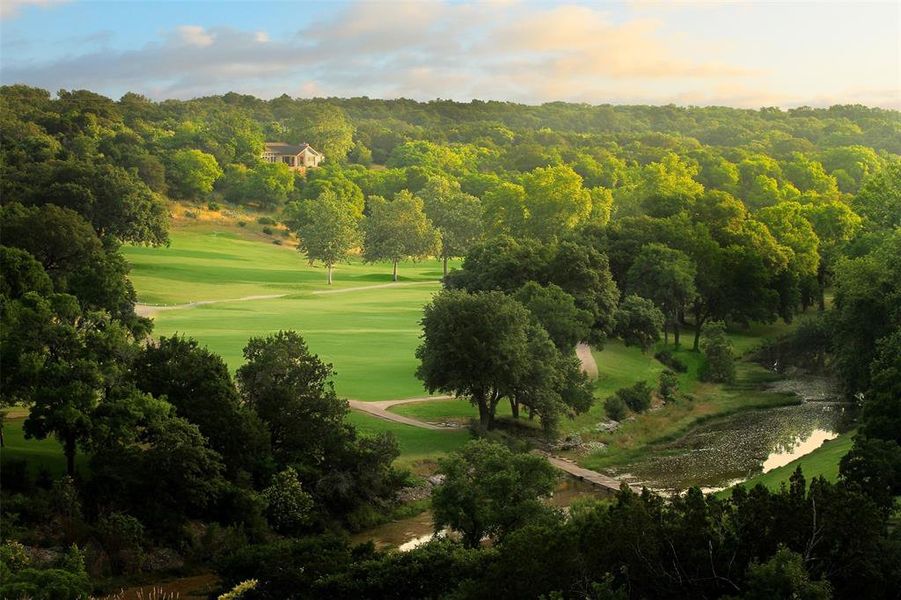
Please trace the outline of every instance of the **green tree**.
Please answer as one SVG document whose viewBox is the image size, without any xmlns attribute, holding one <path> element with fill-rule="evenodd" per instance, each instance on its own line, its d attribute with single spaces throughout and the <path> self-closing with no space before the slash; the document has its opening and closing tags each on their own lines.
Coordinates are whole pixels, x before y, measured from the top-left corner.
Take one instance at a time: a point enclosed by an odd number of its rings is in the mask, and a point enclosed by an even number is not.
<svg viewBox="0 0 901 600">
<path fill-rule="evenodd" d="M 520 185 L 508 182 L 503 182 L 493 186 L 484 193 L 482 200 L 483 213 L 482 217 L 485 229 L 489 234 L 518 236 L 525 234 L 525 224 L 527 219 L 526 198 L 525 189 Z"/>
<path fill-rule="evenodd" d="M 831 587 L 827 581 L 812 580 L 804 564 L 804 557 L 781 546 L 769 560 L 761 564 L 753 564 L 749 567 L 745 589 L 739 597 L 743 600 L 830 600 L 832 596 Z"/>
<path fill-rule="evenodd" d="M 697 293 L 695 285 L 696 267 L 689 257 L 682 251 L 669 248 L 661 244 L 653 243 L 644 245 L 627 273 L 627 291 L 651 300 L 665 315 L 664 328 L 664 341 L 668 342 L 668 331 L 673 330 L 675 346 L 679 346 L 679 325 L 680 317 L 686 306 L 694 300 Z"/>
<path fill-rule="evenodd" d="M 420 362 L 416 373 L 430 393 L 437 390 L 467 399 L 478 408 L 481 427 L 488 429 L 493 428 L 496 408 L 500 400 L 511 395 L 517 384 L 533 366 L 528 350 L 530 314 L 523 306 L 508 296 L 499 292 L 469 294 L 463 291 L 446 291 L 439 294 L 425 307 L 422 322 L 424 340 L 415 353 Z"/>
<path fill-rule="evenodd" d="M 417 198 L 407 191 L 402 191 L 396 195 L 392 202 L 379 197 L 370 197 L 368 203 L 369 216 L 363 223 L 364 240 L 363 249 L 363 259 L 368 262 L 388 260 L 393 263 L 392 280 L 398 281 L 397 266 L 399 261 L 409 259 L 420 259 L 439 252 L 440 236 L 424 213 L 422 200 Z"/>
<path fill-rule="evenodd" d="M 348 403 L 336 396 L 332 380 L 333 368 L 311 353 L 302 337 L 293 331 L 281 331 L 270 336 L 251 338 L 244 350 L 245 364 L 237 370 L 237 380 L 245 403 L 257 413 L 270 429 L 273 451 L 281 466 L 320 460 L 338 444 Z"/>
<path fill-rule="evenodd" d="M 533 316 L 546 331 L 559 351 L 563 353 L 570 353 L 578 342 L 587 339 L 593 319 L 589 311 L 578 308 L 573 297 L 562 290 L 559 286 L 552 284 L 543 286 L 531 280 L 516 292 L 515 297 L 531 312 Z"/>
<path fill-rule="evenodd" d="M 441 246 L 440 255 L 443 261 L 443 272 L 446 277 L 448 258 L 464 256 L 482 235 L 481 219 L 482 207 L 477 197 L 461 192 L 458 182 L 442 178 L 432 178 L 417 194 L 423 201 L 425 214 L 441 235 Z"/>
<path fill-rule="evenodd" d="M 295 181 L 295 174 L 288 166 L 282 163 L 270 163 L 262 162 L 257 164 L 247 172 L 247 176 L 242 187 L 246 200 L 254 200 L 260 207 L 271 209 L 283 206 L 294 189 Z"/>
<path fill-rule="evenodd" d="M 888 164 L 880 170 L 868 176 L 864 181 L 859 192 L 852 200 L 852 207 L 857 214 L 863 217 L 865 225 L 868 229 L 891 230 L 901 225 L 901 161 L 897 160 Z"/>
<path fill-rule="evenodd" d="M 353 146 L 353 138 L 354 128 L 343 109 L 325 102 L 309 101 L 301 104 L 296 112 L 288 119 L 288 126 L 290 141 L 297 143 L 307 143 L 324 154 L 326 158 L 338 162 L 343 161 Z"/>
<path fill-rule="evenodd" d="M 703 381 L 730 383 L 735 380 L 735 369 L 733 348 L 731 342 L 727 337 L 724 323 L 717 321 L 705 324 L 702 336 L 701 346 L 704 356 L 704 360 L 700 372 L 700 376 Z"/>
<path fill-rule="evenodd" d="M 660 339 L 660 335 L 664 322 L 664 315 L 651 300 L 632 294 L 625 297 L 617 309 L 615 315 L 615 334 L 622 339 L 627 346 L 638 346 L 643 352 L 647 352 L 654 343 Z"/>
<path fill-rule="evenodd" d="M 167 169 L 167 177 L 171 193 L 177 197 L 187 199 L 196 199 L 204 196 L 212 191 L 215 181 L 224 174 L 214 156 L 197 149 L 181 149 L 173 152 L 169 158 Z"/>
<path fill-rule="evenodd" d="M 591 212 L 592 202 L 590 192 L 583 187 L 581 177 L 568 166 L 540 167 L 523 176 L 522 184 L 525 194 L 525 205 L 528 216 L 526 226 L 529 233 L 539 239 L 548 240 L 561 236 L 589 218 Z"/>
<path fill-rule="evenodd" d="M 290 535 L 298 532 L 311 521 L 311 512 L 313 505 L 312 497 L 303 490 L 296 471 L 289 467 L 274 476 L 272 482 L 262 493 L 267 502 L 266 515 L 271 527 L 277 532 Z"/>
<path fill-rule="evenodd" d="M 361 239 L 360 228 L 360 219 L 346 202 L 341 201 L 334 192 L 324 191 L 317 199 L 302 201 L 297 205 L 292 218 L 291 225 L 299 239 L 298 249 L 306 254 L 311 264 L 318 260 L 325 264 L 327 271 L 327 281 L 331 286 L 333 269 L 336 263 L 347 260 L 352 250 L 358 246 Z"/>
<path fill-rule="evenodd" d="M 848 244 L 859 231 L 861 224 L 861 218 L 853 212 L 848 205 L 840 201 L 826 201 L 805 205 L 803 208 L 805 217 L 810 223 L 819 241 L 819 263 L 817 271 L 817 282 L 819 309 L 825 311 L 825 289 L 833 274 L 835 265 L 841 257 Z"/>
<path fill-rule="evenodd" d="M 439 472 L 445 476 L 444 482 L 435 488 L 432 495 L 432 506 L 436 531 L 446 526 L 461 533 L 466 547 L 477 548 L 484 536 L 500 540 L 548 509 L 540 502 L 552 492 L 556 479 L 556 472 L 546 459 L 530 454 L 515 454 L 502 445 L 484 440 L 475 440 L 439 461 Z"/>
<path fill-rule="evenodd" d="M 167 337 L 163 336 L 154 344 L 149 344 L 141 348 L 133 361 L 133 375 L 136 386 L 142 391 L 167 400 L 174 407 L 176 414 L 196 425 L 201 433 L 209 440 L 210 447 L 222 456 L 228 474 L 232 479 L 243 473 L 263 476 L 269 469 L 270 455 L 268 431 L 252 409 L 243 406 L 226 364 L 221 357 L 200 346 L 196 340 L 179 336 Z"/>
<path fill-rule="evenodd" d="M 678 379 L 676 373 L 668 369 L 666 369 L 660 373 L 658 380 L 658 386 L 657 390 L 660 397 L 667 403 L 669 403 L 675 400 L 678 389 Z"/>
</svg>

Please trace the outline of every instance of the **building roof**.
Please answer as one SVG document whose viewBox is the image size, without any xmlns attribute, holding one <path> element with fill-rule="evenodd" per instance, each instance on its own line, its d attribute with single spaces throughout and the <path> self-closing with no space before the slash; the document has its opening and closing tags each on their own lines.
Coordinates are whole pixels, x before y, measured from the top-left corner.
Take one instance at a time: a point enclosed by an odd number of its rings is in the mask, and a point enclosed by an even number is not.
<svg viewBox="0 0 901 600">
<path fill-rule="evenodd" d="M 294 145 L 280 142 L 265 142 L 265 149 L 266 151 L 281 155 L 289 155 L 294 156 L 300 153 L 305 149 L 309 147 L 309 144 Z"/>
</svg>

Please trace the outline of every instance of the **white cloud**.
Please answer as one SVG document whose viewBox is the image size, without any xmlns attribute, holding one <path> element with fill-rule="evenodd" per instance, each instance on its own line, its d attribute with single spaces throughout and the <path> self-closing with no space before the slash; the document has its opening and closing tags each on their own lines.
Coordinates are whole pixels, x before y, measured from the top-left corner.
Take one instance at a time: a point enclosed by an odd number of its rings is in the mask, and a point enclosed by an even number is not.
<svg viewBox="0 0 901 600">
<path fill-rule="evenodd" d="M 28 6 L 40 6 L 44 7 L 55 4 L 59 4 L 71 1 L 69 0 L 2 0 L 0 3 L 0 19 L 11 18 L 17 16 L 23 7 Z"/>
<path fill-rule="evenodd" d="M 27 64 L 4 60 L 3 82 L 25 82 L 50 89 L 91 88 L 115 96 L 132 89 L 152 97 L 188 97 L 233 91 L 271 97 L 281 94 L 392 97 L 469 99 L 474 98 L 538 102 L 549 101 L 729 104 L 743 107 L 804 102 L 773 83 L 765 70 L 722 60 L 726 53 L 709 38 L 692 38 L 670 31 L 659 15 L 627 19 L 611 17 L 602 5 L 541 5 L 513 2 L 458 3 L 448 0 L 427 2 L 355 2 L 287 37 L 270 37 L 268 32 L 185 24 L 143 47 L 124 51 L 93 51 L 43 64 Z M 887 93 L 866 96 L 892 100 Z M 746 53 L 740 60 L 753 61 L 753 53 Z"/>
<path fill-rule="evenodd" d="M 207 30 L 200 26 L 192 25 L 184 25 L 177 28 L 177 38 L 183 43 L 190 46 L 203 47 L 211 46 L 215 41 L 213 36 Z"/>
</svg>

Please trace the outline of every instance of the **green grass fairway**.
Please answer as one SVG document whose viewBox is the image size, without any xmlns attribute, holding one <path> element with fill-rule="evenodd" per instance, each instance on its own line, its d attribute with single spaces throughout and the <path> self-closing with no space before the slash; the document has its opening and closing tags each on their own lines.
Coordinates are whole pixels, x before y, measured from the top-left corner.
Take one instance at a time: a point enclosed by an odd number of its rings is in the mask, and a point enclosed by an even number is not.
<svg viewBox="0 0 901 600">
<path fill-rule="evenodd" d="M 788 464 L 752 478 L 738 485 L 751 489 L 759 483 L 772 490 L 778 490 L 782 483 L 786 483 L 799 465 L 808 483 L 816 477 L 822 476 L 830 481 L 835 481 L 838 476 L 840 459 L 851 449 L 856 430 L 841 434 L 835 438 L 824 443 L 821 447 L 806 455 Z M 728 489 L 724 493 L 729 494 Z"/>
<path fill-rule="evenodd" d="M 65 474 L 66 465 L 61 446 L 57 440 L 51 437 L 43 440 L 25 438 L 23 428 L 24 418 L 7 418 L 3 424 L 4 444 L 2 451 L 2 462 L 18 460 L 26 460 L 32 476 L 45 469 L 52 477 L 56 478 Z M 86 454 L 79 452 L 76 456 L 76 468 L 82 471 L 87 460 Z"/>
<path fill-rule="evenodd" d="M 368 434 L 375 434 L 387 431 L 393 433 L 397 439 L 402 455 L 398 462 L 403 466 L 422 460 L 433 460 L 464 445 L 470 438 L 469 430 L 463 429 L 450 429 L 446 431 L 429 430 L 383 420 L 372 416 L 357 412 L 351 412 L 348 417 L 348 421 L 356 426 L 361 433 Z"/>
<path fill-rule="evenodd" d="M 154 336 L 182 333 L 195 338 L 223 357 L 234 371 L 243 363 L 242 351 L 249 337 L 266 335 L 282 329 L 293 329 L 303 335 L 312 351 L 335 366 L 337 391 L 343 396 L 364 400 L 383 400 L 424 395 L 424 390 L 414 374 L 422 308 L 440 287 L 441 267 L 437 261 L 400 265 L 400 285 L 391 284 L 391 267 L 387 264 L 365 265 L 358 261 L 336 267 L 334 286 L 327 286 L 324 267 L 311 267 L 298 250 L 247 239 L 237 227 L 197 223 L 173 229 L 169 248 L 129 247 L 123 249 L 132 266 L 131 277 L 141 302 L 152 304 L 175 304 L 211 300 L 228 300 L 250 296 L 286 294 L 283 298 L 220 303 L 158 312 L 155 316 Z"/>
</svg>

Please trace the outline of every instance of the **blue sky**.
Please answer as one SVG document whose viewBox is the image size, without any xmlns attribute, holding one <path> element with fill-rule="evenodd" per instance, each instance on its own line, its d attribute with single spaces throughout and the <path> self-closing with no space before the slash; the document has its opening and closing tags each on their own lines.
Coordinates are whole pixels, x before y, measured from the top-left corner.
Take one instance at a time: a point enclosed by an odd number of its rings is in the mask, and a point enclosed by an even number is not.
<svg viewBox="0 0 901 600">
<path fill-rule="evenodd" d="M 351 96 L 512 100 L 532 103 L 561 100 L 595 103 L 716 104 L 749 107 L 856 103 L 901 109 L 901 5 L 897 2 L 654 2 L 646 0 L 615 2 L 455 1 L 451 0 L 270 2 L 160 0 L 156 1 L 2 0 L 0 15 L 0 79 L 4 83 L 26 83 L 50 89 L 88 88 L 116 98 L 130 90 L 158 99 L 181 98 L 232 91 L 262 96 Z"/>
</svg>

